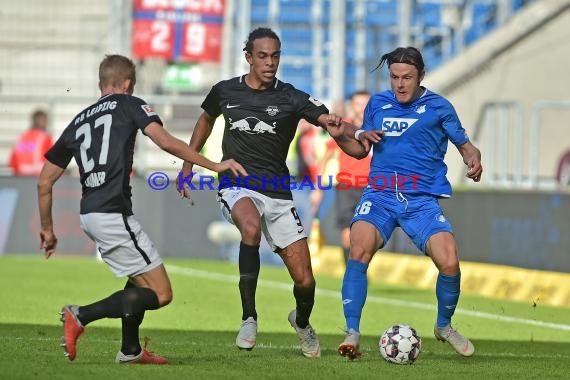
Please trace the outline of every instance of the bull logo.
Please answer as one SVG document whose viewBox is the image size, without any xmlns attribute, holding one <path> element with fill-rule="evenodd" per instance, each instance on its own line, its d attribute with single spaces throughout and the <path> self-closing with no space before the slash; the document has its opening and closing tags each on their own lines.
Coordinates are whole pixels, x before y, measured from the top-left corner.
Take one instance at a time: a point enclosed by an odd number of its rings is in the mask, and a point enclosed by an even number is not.
<svg viewBox="0 0 570 380">
<path fill-rule="evenodd" d="M 251 131 L 251 129 L 247 120 L 248 119 L 242 119 L 235 122 L 232 122 L 232 121 L 231 117 L 229 120 L 231 125 L 230 130 L 238 129 L 236 130 L 241 131 L 247 132 Z"/>
<path fill-rule="evenodd" d="M 265 132 L 269 133 L 276 134 L 275 129 L 275 123 L 276 125 L 275 121 L 272 126 L 260 120 L 259 120 L 257 124 L 255 126 L 253 130 L 253 132 L 261 133 L 265 133 Z"/>
<path fill-rule="evenodd" d="M 231 125 L 230 130 L 236 130 L 247 133 L 252 134 L 262 134 L 267 133 L 276 134 L 275 130 L 276 126 L 276 122 L 272 123 L 273 125 L 268 124 L 261 120 L 255 117 L 249 117 L 233 122 L 231 118 L 228 120 Z M 255 122 L 253 128 L 250 126 Z"/>
</svg>

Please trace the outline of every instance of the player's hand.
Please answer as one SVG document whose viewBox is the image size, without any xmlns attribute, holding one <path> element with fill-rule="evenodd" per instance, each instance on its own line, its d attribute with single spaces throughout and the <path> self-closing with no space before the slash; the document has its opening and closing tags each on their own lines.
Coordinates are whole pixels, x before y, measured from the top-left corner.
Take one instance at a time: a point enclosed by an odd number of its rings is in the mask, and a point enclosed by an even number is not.
<svg viewBox="0 0 570 380">
<path fill-rule="evenodd" d="M 337 139 L 343 137 L 344 132 L 346 128 L 345 127 L 346 122 L 343 122 L 342 118 L 339 115 L 332 113 L 328 114 L 323 114 L 319 116 L 318 121 L 319 125 L 327 131 L 332 138 Z"/>
<path fill-rule="evenodd" d="M 181 198 L 186 198 L 190 199 L 190 196 L 188 191 L 184 185 L 180 183 L 180 178 L 187 178 L 192 172 L 192 165 L 185 163 L 184 163 L 182 168 L 180 172 L 176 178 L 176 188 Z"/>
<path fill-rule="evenodd" d="M 342 117 L 334 113 L 329 113 L 331 114 L 326 115 L 326 122 L 328 126 L 332 126 L 339 127 L 342 125 Z"/>
<path fill-rule="evenodd" d="M 44 250 L 44 254 L 47 260 L 54 253 L 55 253 L 57 245 L 58 240 L 53 231 L 54 230 L 40 230 L 40 237 L 41 241 L 40 248 Z"/>
<path fill-rule="evenodd" d="M 384 131 L 380 130 L 373 130 L 371 131 L 364 131 L 359 133 L 358 139 L 364 147 L 365 148 L 367 152 L 369 152 L 371 148 L 371 144 L 379 143 L 382 139 L 385 133 Z"/>
<path fill-rule="evenodd" d="M 480 181 L 483 170 L 482 165 L 479 158 L 478 157 L 474 157 L 470 159 L 466 162 L 468 169 L 466 176 L 471 179 L 475 182 L 479 182 Z"/>
<path fill-rule="evenodd" d="M 248 175 L 247 171 L 243 168 L 243 166 L 233 159 L 229 159 L 219 163 L 215 165 L 214 171 L 220 173 L 227 170 L 231 170 L 233 174 L 237 177 L 238 176 L 248 176 Z"/>
</svg>

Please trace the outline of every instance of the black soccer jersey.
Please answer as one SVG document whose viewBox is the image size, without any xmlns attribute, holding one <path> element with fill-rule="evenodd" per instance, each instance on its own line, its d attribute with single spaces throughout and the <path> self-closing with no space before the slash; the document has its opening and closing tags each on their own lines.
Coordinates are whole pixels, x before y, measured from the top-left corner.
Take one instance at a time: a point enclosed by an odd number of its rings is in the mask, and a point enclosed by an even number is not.
<svg viewBox="0 0 570 380">
<path fill-rule="evenodd" d="M 306 93 L 276 79 L 272 87 L 264 90 L 254 90 L 245 83 L 245 75 L 220 82 L 214 85 L 202 104 L 202 108 L 213 118 L 223 114 L 225 121 L 225 127 L 222 144 L 223 160 L 233 158 L 245 168 L 250 176 L 243 178 L 236 178 L 230 170 L 219 174 L 220 188 L 235 187 L 245 187 L 278 199 L 293 199 L 289 186 L 290 175 L 286 163 L 286 159 L 290 143 L 294 137 L 299 120 L 304 119 L 313 124 L 317 124 L 318 117 L 329 112 L 323 104 Z"/>
<path fill-rule="evenodd" d="M 85 214 L 94 212 L 103 213 L 119 213 L 132 216 L 130 177 L 132 167 L 135 141 L 138 129 L 143 131 L 152 122 L 162 123 L 159 117 L 145 101 L 134 96 L 122 94 L 111 94 L 102 97 L 94 104 L 85 109 L 74 118 L 51 149 L 44 155 L 48 161 L 62 168 L 66 168 L 73 156 L 79 167 L 82 190 L 80 213 Z"/>
</svg>

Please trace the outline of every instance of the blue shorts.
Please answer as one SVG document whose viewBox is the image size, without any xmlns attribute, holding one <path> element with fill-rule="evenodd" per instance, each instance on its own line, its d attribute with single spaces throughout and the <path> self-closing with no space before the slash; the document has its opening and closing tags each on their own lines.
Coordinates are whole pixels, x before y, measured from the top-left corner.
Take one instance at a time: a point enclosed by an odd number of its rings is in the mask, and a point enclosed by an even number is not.
<svg viewBox="0 0 570 380">
<path fill-rule="evenodd" d="M 373 224 L 381 235 L 385 244 L 389 239 L 395 227 L 400 226 L 422 252 L 426 255 L 426 245 L 429 238 L 436 233 L 446 231 L 452 233 L 452 226 L 445 217 L 436 197 L 424 194 L 406 194 L 389 191 L 379 191 L 368 187 L 364 192 L 356 208 L 351 223 L 361 220 Z"/>
</svg>

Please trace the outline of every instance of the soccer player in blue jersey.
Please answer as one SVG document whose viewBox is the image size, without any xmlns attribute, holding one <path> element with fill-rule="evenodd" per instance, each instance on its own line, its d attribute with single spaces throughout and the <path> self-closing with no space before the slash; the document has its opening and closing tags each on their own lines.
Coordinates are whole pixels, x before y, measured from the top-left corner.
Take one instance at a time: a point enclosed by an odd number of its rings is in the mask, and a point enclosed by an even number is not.
<svg viewBox="0 0 570 380">
<path fill-rule="evenodd" d="M 355 210 L 350 233 L 350 254 L 343 280 L 342 299 L 347 331 L 345 339 L 337 349 L 340 354 L 351 359 L 359 357 L 360 320 L 367 293 L 367 271 L 369 263 L 377 250 L 389 239 L 395 227 L 400 226 L 410 237 L 418 248 L 432 259 L 439 272 L 436 285 L 438 309 L 434 332 L 436 338 L 449 343 L 460 355 L 469 356 L 474 355 L 474 346 L 468 339 L 452 328 L 451 322 L 460 294 L 460 270 L 456 244 L 450 223 L 445 217 L 438 203 L 438 199 L 451 197 L 451 186 L 446 177 L 447 169 L 444 158 L 449 140 L 457 147 L 467 167 L 467 177 L 478 183 L 482 174 L 481 153 L 470 141 L 451 103 L 441 96 L 419 85 L 425 76 L 423 57 L 414 47 L 401 47 L 383 55 L 377 68 L 387 64 L 390 74 L 391 89 L 372 96 L 366 108 L 362 128 L 356 131 L 354 137 L 373 152 L 368 184 Z"/>
</svg>

